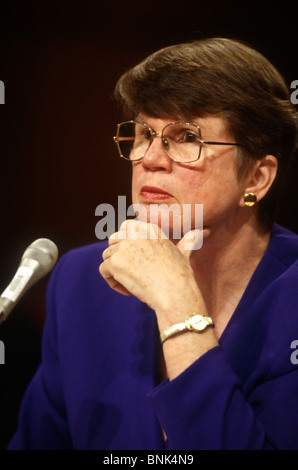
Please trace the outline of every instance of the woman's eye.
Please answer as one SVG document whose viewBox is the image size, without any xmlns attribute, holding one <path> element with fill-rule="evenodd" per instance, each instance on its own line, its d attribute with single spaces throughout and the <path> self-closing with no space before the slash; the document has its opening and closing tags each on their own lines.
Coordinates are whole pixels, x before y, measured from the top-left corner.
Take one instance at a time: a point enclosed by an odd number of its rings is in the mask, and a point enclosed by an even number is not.
<svg viewBox="0 0 298 470">
<path fill-rule="evenodd" d="M 181 144 L 190 143 L 195 143 L 200 142 L 200 137 L 194 132 L 187 129 L 180 129 L 178 130 L 173 128 L 172 130 L 168 129 L 168 131 L 166 135 L 164 135 L 164 138 L 170 142 Z"/>
<path fill-rule="evenodd" d="M 191 132 L 187 132 L 182 136 L 181 137 L 181 141 L 184 142 L 196 142 L 200 139 L 199 138 L 195 133 Z"/>
<path fill-rule="evenodd" d="M 142 137 L 147 140 L 150 140 L 151 138 L 151 134 L 149 130 L 149 129 L 144 128 L 142 131 Z"/>
<path fill-rule="evenodd" d="M 135 139 L 137 140 L 141 140 L 145 141 L 146 140 L 150 141 L 151 139 L 151 134 L 149 128 L 146 127 L 141 124 L 136 124 L 135 131 Z"/>
</svg>

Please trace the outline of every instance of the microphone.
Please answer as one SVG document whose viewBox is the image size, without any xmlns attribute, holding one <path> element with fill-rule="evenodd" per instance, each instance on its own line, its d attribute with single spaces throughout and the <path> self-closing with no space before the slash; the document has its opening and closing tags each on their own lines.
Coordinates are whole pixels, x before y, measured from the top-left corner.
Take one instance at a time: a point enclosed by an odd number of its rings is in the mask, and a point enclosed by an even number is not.
<svg viewBox="0 0 298 470">
<path fill-rule="evenodd" d="M 29 288 L 53 269 L 58 257 L 58 250 L 56 245 L 50 240 L 45 238 L 41 238 L 34 241 L 25 251 L 22 257 L 18 268 L 15 275 L 0 297 L 0 324 L 4 321 L 23 295 Z"/>
</svg>

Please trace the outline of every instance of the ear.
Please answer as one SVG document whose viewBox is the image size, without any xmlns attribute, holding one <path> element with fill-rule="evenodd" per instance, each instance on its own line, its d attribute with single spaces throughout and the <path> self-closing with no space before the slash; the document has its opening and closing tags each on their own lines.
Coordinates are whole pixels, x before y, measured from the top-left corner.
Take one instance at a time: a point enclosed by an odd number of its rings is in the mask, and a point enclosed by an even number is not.
<svg viewBox="0 0 298 470">
<path fill-rule="evenodd" d="M 250 173 L 244 189 L 244 193 L 255 193 L 258 202 L 264 197 L 270 188 L 276 176 L 278 167 L 278 162 L 276 157 L 272 155 L 267 155 L 261 159 L 257 160 L 253 168 Z M 243 198 L 240 204 L 244 205 Z"/>
</svg>

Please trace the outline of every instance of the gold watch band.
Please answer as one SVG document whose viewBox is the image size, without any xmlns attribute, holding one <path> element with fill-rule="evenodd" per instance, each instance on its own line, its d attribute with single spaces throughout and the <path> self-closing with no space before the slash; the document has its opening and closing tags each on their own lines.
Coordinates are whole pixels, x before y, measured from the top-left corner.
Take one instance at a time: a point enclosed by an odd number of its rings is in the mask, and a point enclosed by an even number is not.
<svg viewBox="0 0 298 470">
<path fill-rule="evenodd" d="M 197 313 L 193 313 L 187 317 L 187 318 L 184 322 L 178 323 L 173 325 L 159 335 L 162 343 L 171 337 L 182 332 L 189 331 L 193 331 L 199 333 L 203 331 L 209 326 L 214 326 L 212 318 L 207 316 L 201 315 Z"/>
</svg>

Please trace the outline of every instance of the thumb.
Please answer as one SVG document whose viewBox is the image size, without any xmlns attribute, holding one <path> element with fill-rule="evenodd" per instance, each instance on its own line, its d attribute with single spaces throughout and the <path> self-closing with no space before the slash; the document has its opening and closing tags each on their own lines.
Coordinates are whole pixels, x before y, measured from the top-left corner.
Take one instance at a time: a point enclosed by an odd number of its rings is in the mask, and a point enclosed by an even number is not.
<svg viewBox="0 0 298 470">
<path fill-rule="evenodd" d="M 200 229 L 195 229 L 188 231 L 179 242 L 178 241 L 177 248 L 189 259 L 192 253 L 192 252 L 201 248 L 203 243 L 203 231 Z"/>
</svg>

